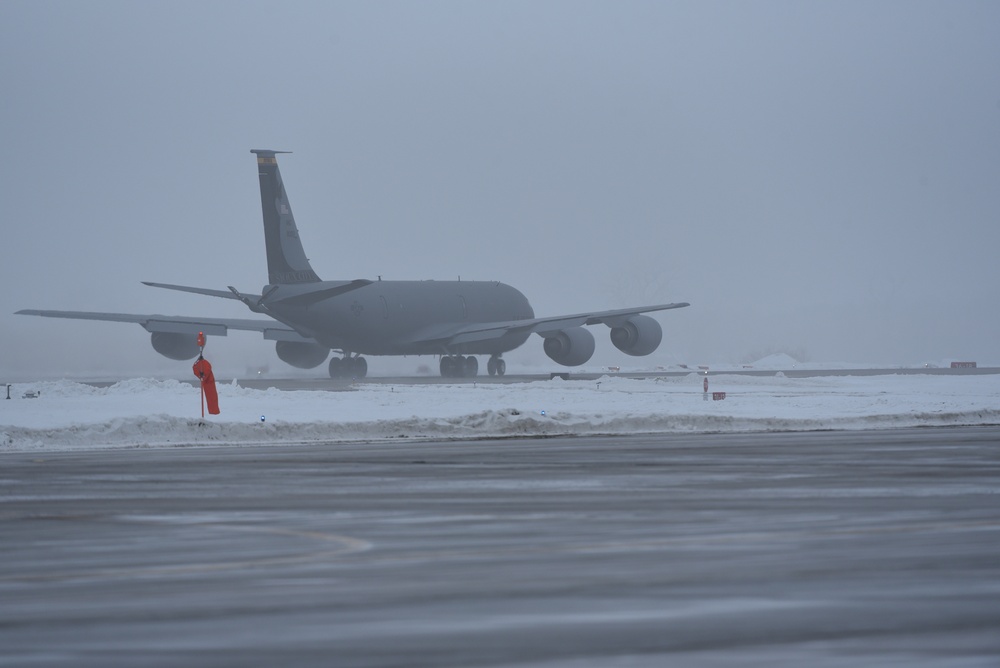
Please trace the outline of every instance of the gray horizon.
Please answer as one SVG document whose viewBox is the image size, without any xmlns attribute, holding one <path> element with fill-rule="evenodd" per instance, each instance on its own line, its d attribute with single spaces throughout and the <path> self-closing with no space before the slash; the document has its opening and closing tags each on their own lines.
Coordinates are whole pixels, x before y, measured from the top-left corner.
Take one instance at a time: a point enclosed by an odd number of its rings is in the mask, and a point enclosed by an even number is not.
<svg viewBox="0 0 1000 668">
<path fill-rule="evenodd" d="M 4 146 L 2 198 L 9 212 L 0 265 L 0 320 L 6 343 L 0 377 L 189 372 L 189 364 L 159 357 L 140 326 L 17 316 L 19 308 L 255 317 L 239 303 L 145 287 L 141 280 L 258 292 L 267 277 L 253 147 L 293 151 L 278 160 L 311 267 L 325 280 L 357 278 L 499 280 L 521 289 L 540 316 L 682 301 L 693 306 L 656 315 L 665 332 L 661 348 L 648 358 L 629 358 L 611 347 L 605 326 L 592 328 L 598 343 L 592 364 L 648 365 L 750 362 L 776 352 L 804 361 L 915 365 L 955 359 L 1000 366 L 1000 262 L 1000 40 L 1000 4 L 984 2 L 509 2 L 499 3 L 27 2 L 0 2 Z M 210 340 L 206 353 L 224 374 L 269 363 L 272 374 L 287 370 L 259 334 L 234 333 Z M 535 336 L 507 360 L 554 368 Z M 410 372 L 431 359 L 385 360 L 384 367 Z"/>
</svg>

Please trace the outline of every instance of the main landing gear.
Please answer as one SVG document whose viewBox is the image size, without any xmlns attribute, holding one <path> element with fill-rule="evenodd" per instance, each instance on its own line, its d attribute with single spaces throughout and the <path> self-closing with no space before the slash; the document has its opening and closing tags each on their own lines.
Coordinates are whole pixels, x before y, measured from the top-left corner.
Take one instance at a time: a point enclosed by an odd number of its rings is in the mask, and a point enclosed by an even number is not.
<svg viewBox="0 0 1000 668">
<path fill-rule="evenodd" d="M 440 372 L 442 377 L 458 378 L 463 377 L 474 377 L 478 374 L 479 366 L 477 358 L 473 356 L 464 357 L 460 355 L 446 355 L 441 358 L 440 365 Z M 490 357 L 487 363 L 487 370 L 490 376 L 504 376 L 506 369 L 505 361 L 498 356 L 498 354 Z"/>
<path fill-rule="evenodd" d="M 330 358 L 328 370 L 331 378 L 364 378 L 367 374 L 367 362 L 362 356 L 354 357 L 346 356 L 342 358 L 338 357 Z"/>
<path fill-rule="evenodd" d="M 495 355 L 490 357 L 487 363 L 487 371 L 490 376 L 505 376 L 506 366 L 505 361 L 497 355 Z"/>
<path fill-rule="evenodd" d="M 442 377 L 451 377 L 455 378 L 464 377 L 475 377 L 478 373 L 478 360 L 472 356 L 464 357 L 462 356 L 448 355 L 441 357 L 440 363 L 440 373 Z"/>
</svg>

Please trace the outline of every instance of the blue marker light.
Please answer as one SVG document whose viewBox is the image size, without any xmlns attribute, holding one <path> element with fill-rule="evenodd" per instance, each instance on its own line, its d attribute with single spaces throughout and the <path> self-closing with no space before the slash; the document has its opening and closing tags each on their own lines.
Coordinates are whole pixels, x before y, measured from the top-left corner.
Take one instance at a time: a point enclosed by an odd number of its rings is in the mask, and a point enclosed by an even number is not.
<svg viewBox="0 0 1000 668">
<path fill-rule="evenodd" d="M 261 415 L 260 418 L 260 420 L 262 423 L 265 422 L 265 415 Z"/>
</svg>

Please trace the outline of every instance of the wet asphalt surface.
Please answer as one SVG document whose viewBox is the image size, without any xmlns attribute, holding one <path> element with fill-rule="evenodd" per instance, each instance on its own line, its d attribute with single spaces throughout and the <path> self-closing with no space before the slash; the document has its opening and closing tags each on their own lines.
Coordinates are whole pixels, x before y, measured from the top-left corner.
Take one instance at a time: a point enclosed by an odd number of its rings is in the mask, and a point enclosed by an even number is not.
<svg viewBox="0 0 1000 668">
<path fill-rule="evenodd" d="M 283 665 L 364 666 L 874 666 L 1000 666 L 1000 427 L 853 432 L 687 435 L 437 442 L 420 441 L 261 447 L 202 447 L 0 455 L 0 665 L 65 666 Z"/>
</svg>

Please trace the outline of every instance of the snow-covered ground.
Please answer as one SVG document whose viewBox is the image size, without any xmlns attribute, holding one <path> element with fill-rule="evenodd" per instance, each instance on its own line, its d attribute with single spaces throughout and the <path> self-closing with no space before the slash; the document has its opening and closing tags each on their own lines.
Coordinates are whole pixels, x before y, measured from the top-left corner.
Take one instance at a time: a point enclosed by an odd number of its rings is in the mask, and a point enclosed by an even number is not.
<svg viewBox="0 0 1000 668">
<path fill-rule="evenodd" d="M 838 429 L 870 429 L 912 426 L 1000 424 L 1000 375 L 948 376 L 916 375 L 848 376 L 791 379 L 777 373 L 773 376 L 711 375 L 708 397 L 703 394 L 704 376 L 694 372 L 686 376 L 643 380 L 606 376 L 597 381 L 559 380 L 504 384 L 398 385 L 357 383 L 344 391 L 289 391 L 244 389 L 235 384 L 219 384 L 221 414 L 201 420 L 200 390 L 177 380 L 130 379 L 102 389 L 66 380 L 13 384 L 9 400 L 0 399 L 0 451 L 47 451 L 131 447 L 161 447 L 220 444 L 285 444 L 309 442 L 382 441 L 406 438 L 471 438 L 539 435 Z M 725 400 L 713 400 L 710 392 L 726 392 Z"/>
</svg>

